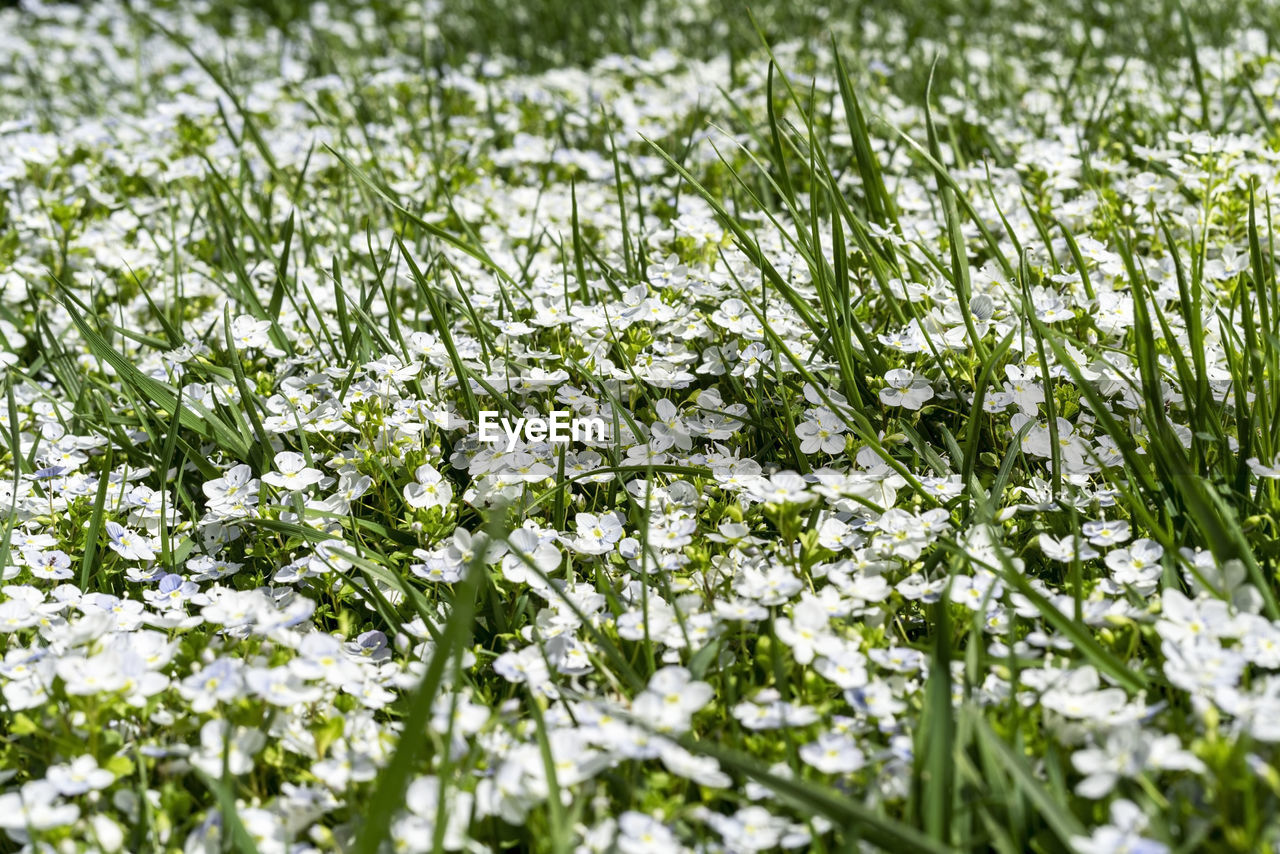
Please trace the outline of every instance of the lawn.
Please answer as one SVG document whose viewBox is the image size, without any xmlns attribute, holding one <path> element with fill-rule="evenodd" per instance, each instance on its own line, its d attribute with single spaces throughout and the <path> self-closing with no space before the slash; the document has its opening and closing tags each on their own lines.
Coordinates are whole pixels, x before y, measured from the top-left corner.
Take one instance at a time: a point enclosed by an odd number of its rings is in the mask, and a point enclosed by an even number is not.
<svg viewBox="0 0 1280 854">
<path fill-rule="evenodd" d="M 1274 221 L 1280 217 L 1280 7 L 1270 2 L 742 0 L 514 0 L 98 2 L 54 6 L 25 0 L 0 14 L 0 852 L 549 852 L 553 854 L 713 852 L 1259 852 L 1280 850 L 1280 302 Z"/>
</svg>

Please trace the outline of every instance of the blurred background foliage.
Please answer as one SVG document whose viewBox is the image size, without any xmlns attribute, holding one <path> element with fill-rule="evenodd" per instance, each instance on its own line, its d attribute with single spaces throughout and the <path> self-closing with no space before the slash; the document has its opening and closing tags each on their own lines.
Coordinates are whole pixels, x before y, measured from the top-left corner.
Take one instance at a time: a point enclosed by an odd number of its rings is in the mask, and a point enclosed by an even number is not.
<svg viewBox="0 0 1280 854">
<path fill-rule="evenodd" d="M 1061 0 L 766 0 L 432 0 L 421 6 L 389 0 L 314 2 L 307 0 L 198 0 L 183 6 L 201 9 L 204 18 L 226 33 L 243 32 L 244 27 L 276 27 L 292 35 L 307 36 L 312 21 L 338 19 L 358 22 L 361 40 L 402 39 L 418 43 L 424 62 L 455 67 L 478 57 L 505 57 L 523 71 L 535 72 L 558 66 L 586 66 L 610 54 L 644 54 L 663 49 L 698 58 L 726 54 L 736 61 L 759 49 L 761 32 L 768 40 L 802 39 L 834 32 L 855 47 L 869 22 L 896 21 L 913 41 L 983 42 L 986 30 L 1041 32 L 1056 44 L 1090 41 L 1098 48 L 1145 57 L 1178 56 L 1185 42 L 1181 15 L 1184 11 L 1200 46 L 1219 44 L 1233 25 L 1255 26 L 1272 39 L 1280 30 L 1280 4 L 1264 0 Z"/>
</svg>

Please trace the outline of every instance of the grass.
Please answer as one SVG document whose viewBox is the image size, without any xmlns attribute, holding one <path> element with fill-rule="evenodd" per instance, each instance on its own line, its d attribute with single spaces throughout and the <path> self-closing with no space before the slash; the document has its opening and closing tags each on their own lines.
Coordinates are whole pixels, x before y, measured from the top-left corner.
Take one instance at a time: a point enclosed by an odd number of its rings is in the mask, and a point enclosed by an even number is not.
<svg viewBox="0 0 1280 854">
<path fill-rule="evenodd" d="M 1275 850 L 1280 780 L 1273 771 L 1280 492 L 1280 299 L 1272 234 L 1275 134 L 1274 11 L 1264 5 L 983 3 L 677 4 L 648 0 L 596 7 L 478 2 L 439 5 L 110 6 L 30 15 L 0 109 L 21 117 L 0 132 L 12 169 L 0 200 L 4 525 L 0 603 L 0 851 L 39 842 L 64 850 L 410 851 L 851 850 L 924 851 Z M 604 418 L 611 435 L 592 447 L 531 445 L 504 459 L 475 434 L 480 410 L 527 416 L 560 407 Z M 86 756 L 111 779 L 66 776 Z"/>
</svg>

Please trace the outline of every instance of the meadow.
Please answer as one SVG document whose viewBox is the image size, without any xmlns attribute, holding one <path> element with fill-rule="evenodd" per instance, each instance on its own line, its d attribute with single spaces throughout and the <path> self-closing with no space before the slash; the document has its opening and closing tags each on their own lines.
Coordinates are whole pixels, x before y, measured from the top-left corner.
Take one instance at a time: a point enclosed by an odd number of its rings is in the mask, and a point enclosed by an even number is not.
<svg viewBox="0 0 1280 854">
<path fill-rule="evenodd" d="M 1075 852 L 1081 854 L 1280 850 L 1280 296 L 1274 223 L 1280 215 L 1280 6 L 1267 2 L 967 0 L 814 2 L 485 0 L 23 3 L 0 13 L 0 852 L 353 852 Z"/>
</svg>

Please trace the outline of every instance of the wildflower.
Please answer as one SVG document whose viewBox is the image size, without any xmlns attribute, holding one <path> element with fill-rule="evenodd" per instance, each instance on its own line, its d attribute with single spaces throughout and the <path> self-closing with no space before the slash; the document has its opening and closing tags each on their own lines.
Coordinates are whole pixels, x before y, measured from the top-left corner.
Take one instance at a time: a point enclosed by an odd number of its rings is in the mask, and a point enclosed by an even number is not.
<svg viewBox="0 0 1280 854">
<path fill-rule="evenodd" d="M 884 376 L 888 387 L 880 390 L 879 395 L 881 401 L 889 406 L 900 406 L 909 410 L 918 410 L 928 401 L 934 397 L 934 392 L 927 379 L 906 369 L 893 369 Z"/>
<path fill-rule="evenodd" d="M 270 321 L 257 319 L 249 315 L 240 315 L 232 320 L 230 330 L 231 337 L 237 349 L 261 348 L 269 345 L 268 333 L 271 328 Z"/>
<path fill-rule="evenodd" d="M 163 575 L 156 589 L 144 591 L 143 595 L 145 599 L 155 606 L 170 609 L 180 607 L 187 601 L 193 599 L 199 591 L 199 587 L 194 582 L 185 580 L 181 576 L 171 573 Z"/>
<path fill-rule="evenodd" d="M 452 486 L 437 469 L 429 464 L 423 464 L 416 469 L 414 474 L 415 480 L 404 487 L 404 496 L 407 504 L 416 509 L 424 509 L 432 507 L 447 507 L 454 496 Z"/>
<path fill-rule="evenodd" d="M 1061 538 L 1055 538 L 1047 534 L 1041 533 L 1038 539 L 1039 546 L 1046 556 L 1053 560 L 1064 563 L 1070 563 L 1076 560 L 1085 561 L 1098 557 L 1099 553 L 1089 545 L 1087 538 L 1069 534 Z"/>
<path fill-rule="evenodd" d="M 219 704 L 233 701 L 241 697 L 244 684 L 243 667 L 238 661 L 223 657 L 216 659 L 201 669 L 190 674 L 177 684 L 178 691 L 189 704 L 193 712 L 204 713 L 209 711 Z"/>
<path fill-rule="evenodd" d="M 1114 579 L 1119 583 L 1131 585 L 1143 593 L 1148 593 L 1155 589 L 1161 570 L 1159 563 L 1164 551 L 1162 546 L 1151 540 L 1143 538 L 1135 541 L 1127 548 L 1116 549 L 1108 553 L 1105 560 L 1107 567 L 1112 571 Z"/>
<path fill-rule="evenodd" d="M 126 681 L 125 675 L 121 671 L 119 658 L 111 652 L 104 652 L 90 657 L 71 655 L 60 658 L 56 664 L 56 672 L 63 681 L 64 689 L 68 694 L 81 696 L 118 691 L 125 687 Z"/>
<path fill-rule="evenodd" d="M 808 504 L 817 497 L 808 490 L 808 485 L 803 477 L 793 472 L 785 471 L 777 473 L 766 479 L 759 477 L 749 490 L 751 497 L 758 501 L 776 504 Z"/>
<path fill-rule="evenodd" d="M 537 647 L 527 647 L 523 650 L 505 652 L 495 660 L 493 666 L 494 672 L 508 681 L 515 683 L 526 683 L 535 688 L 543 685 L 551 678 L 545 657 Z"/>
<path fill-rule="evenodd" d="M 801 451 L 807 454 L 818 453 L 835 454 L 841 452 L 845 446 L 844 434 L 847 430 L 835 414 L 825 409 L 819 409 L 808 419 L 797 425 L 796 434 L 801 441 L 800 446 Z"/>
<path fill-rule="evenodd" d="M 773 815 L 763 807 L 753 805 L 740 808 L 733 816 L 710 815 L 708 820 L 716 831 L 723 837 L 729 850 L 748 852 L 765 851 L 779 845 L 788 826 L 786 821 Z"/>
<path fill-rule="evenodd" d="M 816 649 L 822 644 L 826 634 L 829 615 L 818 603 L 811 599 L 804 599 L 792 608 L 791 618 L 781 617 L 775 621 L 775 630 L 779 640 L 791 647 L 792 655 L 798 664 L 806 665 L 813 661 Z"/>
<path fill-rule="evenodd" d="M 1041 285 L 1031 289 L 1031 300 L 1033 309 L 1040 320 L 1045 323 L 1052 323 L 1071 319 L 1075 316 L 1061 294 Z"/>
<path fill-rule="evenodd" d="M 694 680 L 689 671 L 683 667 L 669 666 L 659 670 L 651 677 L 647 688 L 636 697 L 632 705 L 633 714 L 660 730 L 682 732 L 689 728 L 692 714 L 709 702 L 713 694 L 710 684 Z"/>
<path fill-rule="evenodd" d="M 545 539 L 537 532 L 529 528 L 523 527 L 512 532 L 509 538 L 509 552 L 502 557 L 501 565 L 503 576 L 513 583 L 545 587 L 545 577 L 560 566 L 563 557 L 550 538 Z M 584 551 L 571 543 L 575 550 Z M 586 551 L 590 554 L 605 552 Z M 587 514 L 579 514 L 580 526 L 582 516 Z"/>
<path fill-rule="evenodd" d="M 1280 478 L 1280 457 L 1266 464 L 1262 464 L 1258 457 L 1249 457 L 1246 462 L 1253 474 L 1259 477 L 1273 479 Z"/>
<path fill-rule="evenodd" d="M 865 756 L 851 736 L 842 733 L 828 732 L 820 735 L 817 741 L 806 744 L 799 748 L 799 755 L 803 761 L 825 774 L 853 773 L 863 767 L 866 762 Z"/>
<path fill-rule="evenodd" d="M 1130 523 L 1123 520 L 1108 520 L 1104 520 L 1085 522 L 1082 527 L 1082 532 L 1092 545 L 1101 547 L 1123 543 L 1130 538 Z"/>
<path fill-rule="evenodd" d="M 732 333 L 743 333 L 755 328 L 757 322 L 754 315 L 746 305 L 739 298 L 731 298 L 724 301 L 712 312 L 710 319 L 712 323 Z"/>
<path fill-rule="evenodd" d="M 436 832 L 436 822 L 443 816 L 446 822 L 440 846 L 447 851 L 461 851 L 468 846 L 467 829 L 473 808 L 474 797 L 471 793 L 451 788 L 441 803 L 439 779 L 433 776 L 424 776 L 416 779 L 410 784 L 405 796 L 405 806 L 410 813 L 395 825 L 391 834 L 397 841 L 397 848 L 408 851 L 423 852 L 431 851 Z"/>
<path fill-rule="evenodd" d="M 189 762 L 212 778 L 221 779 L 226 772 L 236 777 L 245 774 L 253 769 L 253 757 L 266 745 L 266 736 L 259 730 L 231 726 L 226 720 L 207 721 L 200 730 L 200 749 L 191 755 Z"/>
<path fill-rule="evenodd" d="M 275 668 L 249 668 L 244 672 L 245 681 L 248 688 L 269 703 L 280 706 L 290 706 L 300 703 L 312 702 L 320 698 L 323 692 L 321 688 L 309 685 L 290 667 L 277 667 Z"/>
<path fill-rule="evenodd" d="M 1033 370 L 1025 369 L 1015 365 L 1007 365 L 1005 369 L 1007 381 L 1004 385 L 1004 391 L 1018 407 L 1022 414 L 1033 419 L 1038 414 L 1038 405 L 1044 402 L 1044 391 Z"/>
<path fill-rule="evenodd" d="M 147 538 L 127 529 L 115 522 L 109 520 L 104 526 L 109 539 L 108 546 L 126 560 L 152 560 L 157 556 Z"/>
<path fill-rule="evenodd" d="M 361 679 L 360 666 L 344 653 L 341 640 L 325 632 L 313 631 L 305 635 L 298 647 L 296 656 L 288 665 L 288 669 L 301 678 L 311 680 L 322 679 L 337 687 Z"/>
<path fill-rule="evenodd" d="M 1055 419 L 1057 451 L 1054 450 L 1054 432 L 1050 428 L 1048 422 L 1033 421 L 1020 412 L 1010 418 L 1010 427 L 1017 434 L 1027 424 L 1031 424 L 1030 429 L 1022 436 L 1021 447 L 1026 453 L 1045 458 L 1057 457 L 1067 471 L 1073 471 L 1085 467 L 1089 446 L 1082 436 L 1077 434 L 1075 425 L 1060 417 Z"/>
<path fill-rule="evenodd" d="M 77 757 L 69 764 L 52 766 L 46 771 L 45 778 L 64 797 L 76 796 L 94 790 L 104 789 L 114 782 L 114 774 L 108 770 L 100 768 L 92 755 L 84 754 Z"/>
<path fill-rule="evenodd" d="M 1225 246 L 1220 252 L 1218 257 L 1205 261 L 1204 272 L 1205 277 L 1217 281 L 1224 281 L 1230 279 L 1247 270 L 1250 264 L 1249 252 L 1242 252 L 1231 246 Z"/>
<path fill-rule="evenodd" d="M 1125 799 L 1117 799 L 1110 804 L 1111 823 L 1095 829 L 1090 836 L 1072 836 L 1071 843 L 1078 854 L 1112 854 L 1123 851 L 1138 854 L 1166 854 L 1170 849 L 1162 843 L 1141 836 L 1141 832 L 1146 828 L 1148 820 L 1137 805 Z"/>
<path fill-rule="evenodd" d="M 1205 770 L 1203 763 L 1191 754 L 1183 750 L 1177 735 L 1153 736 L 1135 726 L 1126 726 L 1114 730 L 1107 736 L 1104 747 L 1080 750 L 1072 754 L 1072 763 L 1079 772 L 1087 776 L 1076 786 L 1076 792 L 1083 797 L 1098 799 L 1107 796 L 1121 778 L 1132 778 L 1149 770 L 1185 770 L 1201 772 Z"/>
<path fill-rule="evenodd" d="M 650 527 L 649 538 L 650 544 L 659 549 L 680 549 L 692 542 L 693 535 L 697 529 L 697 520 L 687 517 L 673 517 L 665 516 L 660 518 Z"/>
<path fill-rule="evenodd" d="M 73 824 L 80 817 L 80 810 L 78 806 L 61 802 L 59 792 L 53 784 L 43 780 L 27 781 L 19 790 L 0 793 L 0 828 L 12 834 L 33 831 L 41 832 Z"/>
<path fill-rule="evenodd" d="M 920 482 L 926 494 L 930 495 L 941 501 L 946 501 L 961 494 L 964 490 L 964 486 L 961 481 L 960 475 L 953 474 L 942 477 L 933 476 L 921 478 Z"/>
<path fill-rule="evenodd" d="M 673 447 L 683 450 L 691 449 L 692 441 L 688 428 L 683 421 L 676 406 L 664 397 L 657 401 L 654 406 L 657 418 L 652 426 L 651 445 L 655 451 L 663 451 Z"/>
<path fill-rule="evenodd" d="M 33 576 L 48 580 L 60 580 L 70 578 L 74 575 L 70 569 L 71 558 L 64 552 L 57 549 L 45 552 L 30 549 L 23 552 L 23 557 Z"/>
<path fill-rule="evenodd" d="M 586 554 L 604 554 L 612 551 L 623 535 L 623 528 L 616 515 L 612 513 L 600 514 L 578 513 L 575 518 L 577 536 L 569 543 L 574 550 Z"/>
<path fill-rule="evenodd" d="M 1122 688 L 1099 688 L 1100 681 L 1096 670 L 1089 665 L 1070 673 L 1058 683 L 1046 690 L 1041 697 L 1041 707 L 1072 719 L 1098 721 L 1105 721 L 1116 718 L 1126 706 L 1127 698 Z"/>
<path fill-rule="evenodd" d="M 680 848 L 676 838 L 669 829 L 656 818 L 634 811 L 626 811 L 618 818 L 618 834 L 615 844 L 620 854 L 668 854 Z"/>
<path fill-rule="evenodd" d="M 992 571 L 980 570 L 972 576 L 956 575 L 951 578 L 950 593 L 951 601 L 961 603 L 975 611 L 988 609 L 999 600 L 1005 588 Z"/>
<path fill-rule="evenodd" d="M 913 672 L 918 670 L 925 664 L 925 656 L 919 651 L 903 647 L 891 646 L 887 648 L 874 648 L 868 652 L 868 656 L 883 668 L 896 672 Z"/>
<path fill-rule="evenodd" d="M 649 280 L 654 286 L 659 288 L 668 287 L 679 288 L 688 279 L 688 267 L 680 261 L 676 254 L 669 254 L 662 261 L 651 263 L 646 271 Z"/>
<path fill-rule="evenodd" d="M 262 479 L 263 483 L 288 491 L 294 492 L 304 490 L 311 486 L 322 482 L 326 478 L 321 471 L 307 466 L 304 458 L 299 454 L 287 451 L 276 454 L 274 460 L 276 470 L 265 474 Z"/>
<path fill-rule="evenodd" d="M 738 353 L 738 360 L 731 372 L 734 377 L 753 378 L 759 375 L 760 371 L 770 364 L 773 357 L 772 351 L 759 342 L 751 342 Z"/>
<path fill-rule="evenodd" d="M 830 681 L 842 690 L 846 690 L 866 685 L 869 679 L 865 656 L 855 647 L 835 639 L 823 645 L 822 654 L 814 661 L 814 670 L 824 678 Z"/>
</svg>

